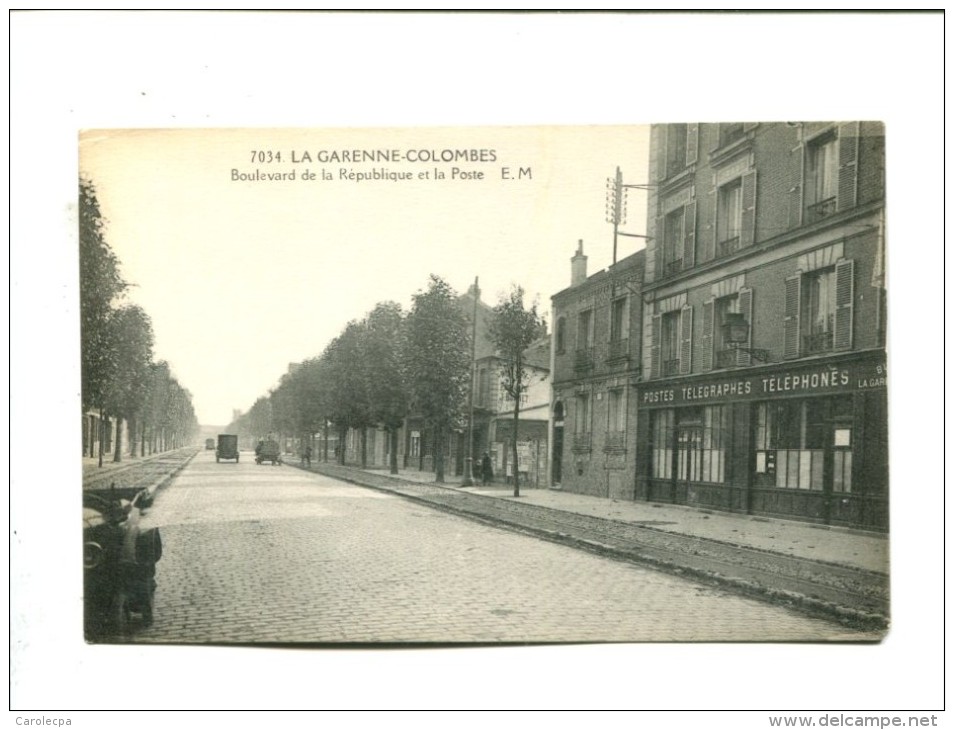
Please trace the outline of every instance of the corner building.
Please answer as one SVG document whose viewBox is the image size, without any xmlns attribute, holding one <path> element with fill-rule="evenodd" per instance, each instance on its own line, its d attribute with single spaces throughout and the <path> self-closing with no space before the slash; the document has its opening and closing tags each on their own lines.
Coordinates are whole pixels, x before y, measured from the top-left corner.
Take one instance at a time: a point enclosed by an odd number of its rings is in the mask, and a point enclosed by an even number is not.
<svg viewBox="0 0 954 730">
<path fill-rule="evenodd" d="M 637 499 L 888 531 L 888 488 L 884 262 L 884 131 L 880 122 L 812 123 L 666 124 L 652 127 L 649 208 L 642 328 L 642 380 L 637 386 Z"/>
<path fill-rule="evenodd" d="M 571 260 L 571 286 L 553 296 L 552 385 L 551 483 L 566 491 L 620 499 L 634 499 L 636 484 L 636 407 L 635 388 L 640 372 L 641 291 L 645 253 L 641 250 L 617 262 L 607 269 L 587 278 L 587 260 L 580 240 L 576 254 Z"/>
</svg>

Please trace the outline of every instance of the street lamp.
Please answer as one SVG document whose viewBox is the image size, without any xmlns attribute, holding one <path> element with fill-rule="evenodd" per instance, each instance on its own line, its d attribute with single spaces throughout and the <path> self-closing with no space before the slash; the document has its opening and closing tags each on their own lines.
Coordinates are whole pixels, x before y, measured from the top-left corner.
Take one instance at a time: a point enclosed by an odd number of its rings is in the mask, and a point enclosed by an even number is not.
<svg viewBox="0 0 954 730">
<path fill-rule="evenodd" d="M 472 346 L 470 370 L 469 406 L 467 456 L 465 460 L 462 486 L 473 486 L 473 450 L 474 428 L 474 393 L 476 341 L 477 302 L 479 294 L 478 282 L 480 277 L 475 277 L 473 292 L 474 297 L 472 327 Z"/>
<path fill-rule="evenodd" d="M 768 350 L 757 348 L 749 348 L 744 346 L 749 340 L 750 324 L 746 321 L 744 313 L 728 312 L 724 314 L 722 326 L 723 341 L 731 348 L 749 355 L 755 360 L 762 362 L 769 362 L 770 355 Z"/>
</svg>

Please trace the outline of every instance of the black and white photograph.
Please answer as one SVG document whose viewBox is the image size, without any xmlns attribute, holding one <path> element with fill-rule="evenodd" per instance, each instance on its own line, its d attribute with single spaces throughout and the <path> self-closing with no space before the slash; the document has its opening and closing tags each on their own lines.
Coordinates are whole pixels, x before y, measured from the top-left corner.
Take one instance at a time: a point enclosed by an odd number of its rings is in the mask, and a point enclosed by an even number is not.
<svg viewBox="0 0 954 730">
<path fill-rule="evenodd" d="M 194 643 L 457 643 L 621 641 L 871 641 L 889 627 L 884 132 L 881 122 L 725 123 L 625 127 L 410 130 L 89 130 L 79 140 L 87 640 Z"/>
<path fill-rule="evenodd" d="M 80 21 L 92 38 L 113 27 L 109 53 L 80 42 L 93 59 L 83 96 L 64 97 L 55 149 L 71 162 L 50 171 L 60 209 L 24 240 L 12 204 L 11 285 L 30 294 L 11 316 L 16 346 L 43 348 L 28 370 L 13 357 L 11 412 L 17 415 L 21 377 L 37 380 L 47 361 L 63 382 L 33 387 L 50 394 L 51 433 L 31 430 L 58 476 L 55 491 L 26 481 L 11 439 L 11 705 L 33 710 L 109 710 L 108 692 L 129 693 L 114 709 L 642 709 L 666 724 L 691 709 L 770 714 L 882 707 L 868 675 L 902 660 L 926 678 L 914 703 L 890 704 L 930 717 L 941 668 L 917 652 L 939 612 L 943 449 L 910 441 L 938 429 L 908 363 L 911 336 L 939 328 L 907 277 L 912 265 L 904 171 L 919 157 L 898 155 L 911 133 L 884 103 L 823 102 L 777 92 L 779 105 L 727 100 L 701 79 L 696 101 L 685 79 L 714 69 L 620 69 L 596 31 L 620 40 L 628 29 L 662 59 L 673 24 L 738 33 L 761 21 L 760 47 L 777 24 L 819 22 L 822 37 L 866 15 L 318 13 L 127 13 L 19 15 L 26 37 L 50 22 Z M 384 28 L 463 53 L 451 39 L 464 27 L 535 50 L 551 67 L 528 100 L 525 67 L 502 56 L 485 76 L 476 63 L 419 76 L 425 46 L 398 44 Z M 213 26 L 248 36 L 254 23 L 287 37 L 296 62 L 261 67 L 231 46 L 217 55 L 199 47 Z M 160 38 L 178 27 L 186 54 L 152 66 L 136 62 L 139 34 L 151 20 Z M 376 39 L 404 50 L 395 67 L 318 63 L 342 51 L 370 51 Z M 46 642 L 63 647 L 58 691 L 39 691 L 36 678 Z M 21 317 L 31 302 L 60 323 L 61 344 Z M 922 237 L 924 282 L 940 273 L 941 245 Z M 592 44 L 577 63 L 554 46 L 575 37 Z M 21 285 L 25 249 L 49 280 Z M 485 100 L 479 114 L 460 109 L 467 88 Z M 808 682 L 814 692 L 786 705 L 786 688 Z M 601 97 L 600 88 L 622 95 L 618 113 Z M 585 74 L 620 74 L 589 89 Z M 218 65 L 239 56 L 245 75 Z M 38 540 L 37 525 L 64 538 Z M 631 682 L 652 691 L 626 698 Z M 54 612 L 56 629 L 35 639 Z M 322 73 L 307 78 L 309 53 Z M 562 105 L 547 94 L 571 88 Z M 913 525 L 911 501 L 925 497 Z M 909 558 L 921 540 L 921 568 Z"/>
</svg>

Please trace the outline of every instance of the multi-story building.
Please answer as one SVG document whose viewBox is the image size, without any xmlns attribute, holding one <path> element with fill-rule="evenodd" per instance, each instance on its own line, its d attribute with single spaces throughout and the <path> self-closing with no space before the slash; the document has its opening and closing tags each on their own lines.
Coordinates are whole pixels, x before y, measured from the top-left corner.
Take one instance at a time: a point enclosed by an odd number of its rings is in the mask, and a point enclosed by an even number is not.
<svg viewBox="0 0 954 730">
<path fill-rule="evenodd" d="M 888 490 L 884 264 L 884 133 L 882 124 L 869 122 L 814 123 L 665 124 L 652 127 L 648 232 L 644 284 L 642 381 L 638 386 L 636 498 L 882 530 L 888 529 Z"/>
<path fill-rule="evenodd" d="M 642 301 L 641 297 L 645 252 L 639 251 L 615 263 L 606 270 L 587 277 L 587 260 L 580 240 L 578 249 L 571 261 L 571 286 L 553 296 L 552 387 L 551 483 L 566 491 L 614 498 L 633 499 L 636 481 L 636 418 L 635 387 L 640 375 Z"/>
<path fill-rule="evenodd" d="M 548 430 L 550 406 L 550 335 L 544 335 L 524 351 L 525 391 L 521 397 L 518 432 L 518 464 L 521 485 L 529 487 L 547 486 Z M 476 361 L 474 459 L 475 465 L 485 451 L 492 459 L 495 482 L 511 481 L 513 473 L 512 443 L 514 400 L 503 388 L 503 360 L 495 353 Z"/>
</svg>

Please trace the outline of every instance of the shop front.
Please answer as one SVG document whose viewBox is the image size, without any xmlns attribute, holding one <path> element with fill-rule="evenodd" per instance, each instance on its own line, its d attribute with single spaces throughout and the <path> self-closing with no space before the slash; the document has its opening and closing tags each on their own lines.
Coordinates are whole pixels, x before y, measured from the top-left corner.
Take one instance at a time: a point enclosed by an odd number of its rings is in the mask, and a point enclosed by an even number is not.
<svg viewBox="0 0 954 730">
<path fill-rule="evenodd" d="M 638 384 L 638 468 L 636 499 L 887 531 L 888 525 L 888 479 L 886 371 L 884 353 L 860 353 L 790 366 L 774 365 L 701 377 L 674 378 Z"/>
</svg>

